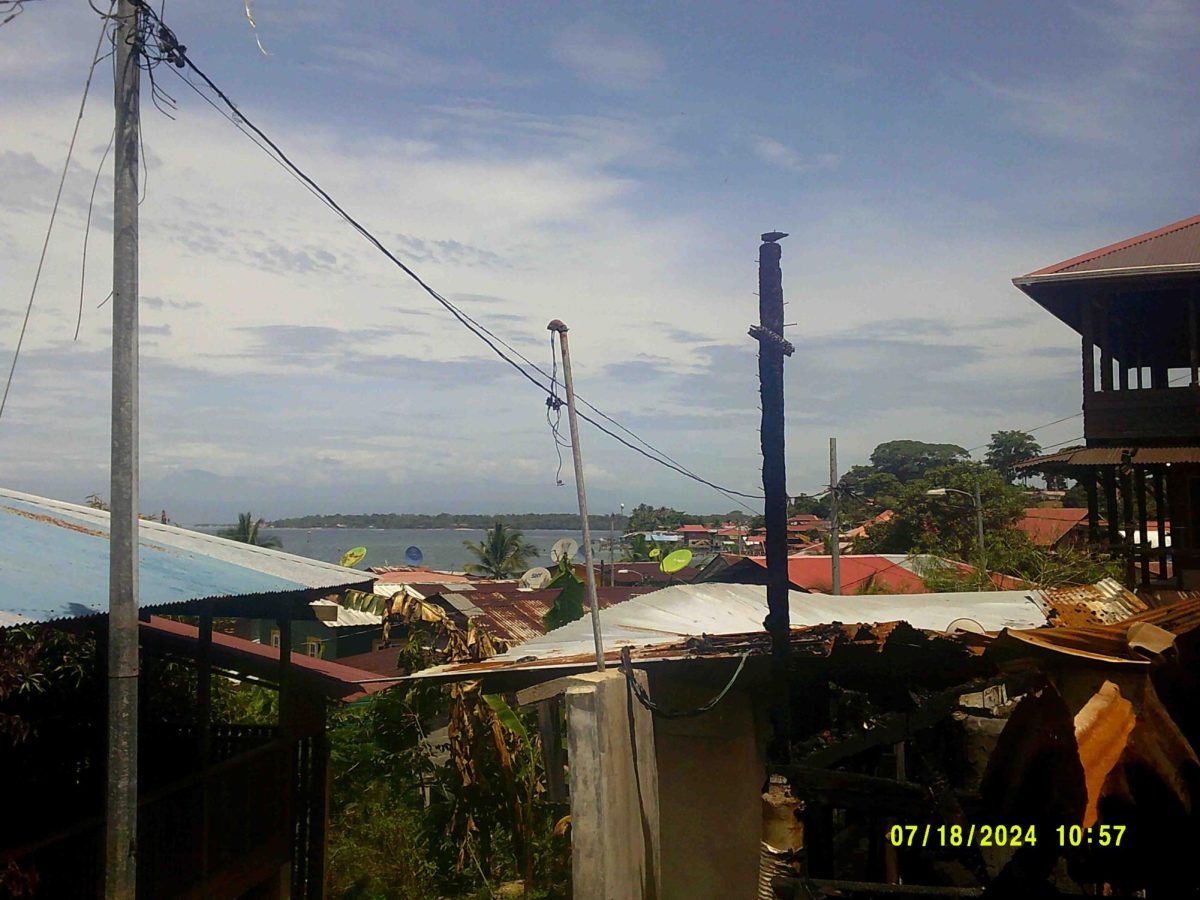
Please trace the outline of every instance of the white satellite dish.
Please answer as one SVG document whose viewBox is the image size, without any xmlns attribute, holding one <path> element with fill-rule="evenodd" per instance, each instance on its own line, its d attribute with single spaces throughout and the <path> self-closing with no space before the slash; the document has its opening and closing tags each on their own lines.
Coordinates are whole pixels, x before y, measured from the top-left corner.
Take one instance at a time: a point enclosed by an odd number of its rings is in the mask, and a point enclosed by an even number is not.
<svg viewBox="0 0 1200 900">
<path fill-rule="evenodd" d="M 578 542 L 569 538 L 563 538 L 556 542 L 551 549 L 550 554 L 551 560 L 556 563 L 560 562 L 562 559 L 573 560 L 579 548 Z"/>
<path fill-rule="evenodd" d="M 945 630 L 946 633 L 962 632 L 983 635 L 987 632 L 979 622 L 970 618 L 962 617 L 951 621 Z"/>
<path fill-rule="evenodd" d="M 552 579 L 552 573 L 547 569 L 543 567 L 534 567 L 525 572 L 521 577 L 519 582 L 521 587 L 534 590 L 538 590 L 546 586 Z"/>
</svg>

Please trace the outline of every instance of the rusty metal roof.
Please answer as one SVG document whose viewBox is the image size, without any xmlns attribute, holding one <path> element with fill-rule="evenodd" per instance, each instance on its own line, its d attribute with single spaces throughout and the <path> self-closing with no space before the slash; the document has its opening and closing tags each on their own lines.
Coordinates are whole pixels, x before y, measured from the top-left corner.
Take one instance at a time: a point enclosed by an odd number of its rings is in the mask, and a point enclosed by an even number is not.
<svg viewBox="0 0 1200 900">
<path fill-rule="evenodd" d="M 1138 273 L 1149 271 L 1183 271 L 1200 269 L 1200 216 L 1195 216 L 1166 226 L 1077 256 L 1014 279 L 1018 286 L 1044 280 L 1062 280 L 1095 276 L 1099 274 Z"/>
<path fill-rule="evenodd" d="M 1073 529 L 1085 522 L 1087 517 L 1087 510 L 1079 508 L 1026 508 L 1021 519 L 1016 522 L 1016 527 L 1027 534 L 1036 545 L 1047 547 L 1053 547 Z"/>
<path fill-rule="evenodd" d="M 1058 626 L 1104 625 L 1122 622 L 1147 611 L 1150 607 L 1144 600 L 1112 578 L 1107 578 L 1095 584 L 1078 586 L 1065 586 L 1043 590 L 1035 594 L 1050 624 Z"/>
<path fill-rule="evenodd" d="M 1200 447 L 1189 446 L 1185 447 L 1126 447 L 1080 448 L 1037 457 L 1017 464 L 1016 468 L 1027 469 L 1036 469 L 1051 465 L 1113 466 L 1126 464 L 1139 465 L 1158 465 L 1176 463 L 1200 463 Z"/>
</svg>

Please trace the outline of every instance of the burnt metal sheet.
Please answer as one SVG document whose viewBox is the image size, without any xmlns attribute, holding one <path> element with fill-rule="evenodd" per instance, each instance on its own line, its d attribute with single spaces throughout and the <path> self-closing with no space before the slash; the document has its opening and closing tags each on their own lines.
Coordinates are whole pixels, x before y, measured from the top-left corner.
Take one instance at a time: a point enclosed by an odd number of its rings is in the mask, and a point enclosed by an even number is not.
<svg viewBox="0 0 1200 900">
<path fill-rule="evenodd" d="M 5 613 L 0 625 L 104 615 L 108 608 L 109 512 L 0 488 L 0 612 Z M 156 522 L 139 521 L 139 596 L 141 608 L 180 609 L 192 601 L 300 597 L 314 598 L 350 588 L 371 588 L 372 574 Z"/>
<path fill-rule="evenodd" d="M 1067 626 L 1113 624 L 1124 621 L 1149 609 L 1149 605 L 1136 594 L 1128 590 L 1112 578 L 1107 578 L 1095 584 L 1078 586 L 1066 586 L 1043 590 L 1037 593 L 1036 597 L 1051 624 Z"/>
</svg>

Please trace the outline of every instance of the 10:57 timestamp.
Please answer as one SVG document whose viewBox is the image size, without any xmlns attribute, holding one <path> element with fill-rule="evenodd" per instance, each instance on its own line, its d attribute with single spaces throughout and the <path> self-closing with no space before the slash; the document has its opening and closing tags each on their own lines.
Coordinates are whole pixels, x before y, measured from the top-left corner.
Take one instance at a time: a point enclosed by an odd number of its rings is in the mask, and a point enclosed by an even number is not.
<svg viewBox="0 0 1200 900">
<path fill-rule="evenodd" d="M 1101 825 L 1090 827 L 1085 827 L 1078 825 L 1059 825 L 1056 829 L 1059 845 L 1075 847 L 1088 846 L 1108 846 L 1119 847 L 1126 831 L 1126 825 Z"/>
</svg>

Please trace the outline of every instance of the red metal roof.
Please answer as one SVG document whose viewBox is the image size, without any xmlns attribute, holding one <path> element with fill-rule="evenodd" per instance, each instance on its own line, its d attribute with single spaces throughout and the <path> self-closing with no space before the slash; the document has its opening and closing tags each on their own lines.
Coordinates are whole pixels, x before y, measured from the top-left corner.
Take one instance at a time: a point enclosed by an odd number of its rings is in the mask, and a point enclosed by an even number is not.
<svg viewBox="0 0 1200 900">
<path fill-rule="evenodd" d="M 302 653 L 292 652 L 291 663 L 297 685 L 332 698 L 348 702 L 385 689 L 397 682 L 394 678 L 380 678 L 371 672 L 366 672 L 341 663 L 310 657 Z M 212 658 L 214 666 L 272 682 L 278 677 L 279 649 L 218 632 L 214 632 L 212 639 Z M 199 632 L 197 627 L 151 615 L 149 622 L 138 623 L 142 644 L 171 648 L 194 659 L 199 643 Z"/>
<path fill-rule="evenodd" d="M 687 525 L 682 525 L 673 530 L 676 532 L 683 533 L 708 533 L 713 530 L 709 526 L 693 524 L 689 524 Z"/>
<path fill-rule="evenodd" d="M 883 556 L 863 555 L 844 555 L 839 558 L 842 593 L 857 593 L 872 585 L 891 593 L 923 593 L 929 590 L 921 578 L 898 562 Z M 830 555 L 818 556 L 793 556 L 788 558 L 789 582 L 799 589 L 811 592 L 826 593 L 832 591 L 832 564 Z M 766 568 L 766 557 L 746 557 L 762 567 Z"/>
<path fill-rule="evenodd" d="M 1078 272 L 1092 272 L 1165 266 L 1200 265 L 1200 216 L 1194 216 L 1158 229 L 1099 248 L 1030 273 L 1022 277 L 1029 278 Z"/>
<path fill-rule="evenodd" d="M 1036 545 L 1046 547 L 1053 547 L 1074 528 L 1082 524 L 1087 519 L 1087 510 L 1078 508 L 1026 508 L 1022 519 L 1016 523 L 1016 527 L 1027 534 Z"/>
</svg>

